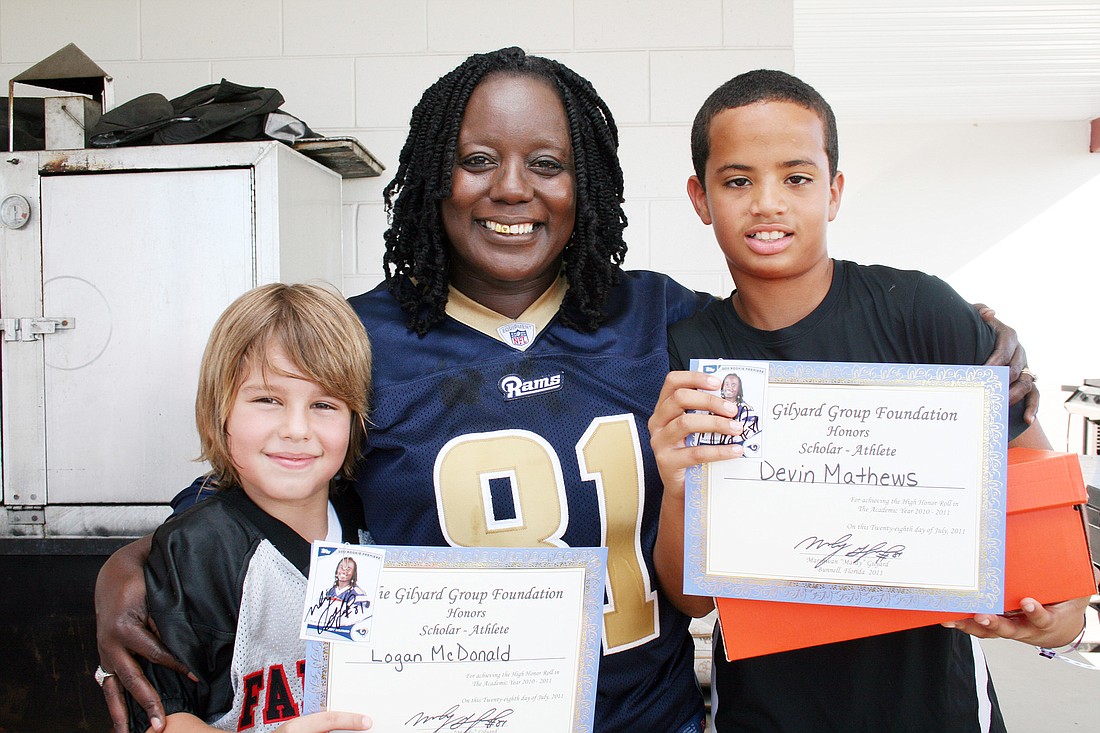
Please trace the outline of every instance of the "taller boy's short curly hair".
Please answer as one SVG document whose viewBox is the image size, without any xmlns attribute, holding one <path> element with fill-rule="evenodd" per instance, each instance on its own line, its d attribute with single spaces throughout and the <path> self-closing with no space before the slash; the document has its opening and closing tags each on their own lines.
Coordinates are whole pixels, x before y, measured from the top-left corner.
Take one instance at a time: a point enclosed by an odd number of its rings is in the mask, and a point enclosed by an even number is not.
<svg viewBox="0 0 1100 733">
<path fill-rule="evenodd" d="M 610 287 L 616 283 L 626 251 L 622 233 L 627 223 L 623 209 L 623 176 L 617 153 L 618 135 L 613 116 L 590 82 L 557 61 L 526 54 L 522 49 L 513 47 L 471 56 L 428 88 L 412 112 L 409 135 L 401 152 L 397 172 L 383 192 L 391 224 L 384 236 L 386 248 L 384 262 L 389 290 L 409 317 L 408 325 L 422 336 L 444 317 L 448 294 L 450 255 L 439 203 L 450 196 L 459 130 L 470 95 L 481 81 L 491 74 L 525 75 L 545 79 L 557 90 L 565 108 L 573 151 L 576 181 L 576 215 L 571 242 L 563 254 L 563 269 L 569 285 L 560 316 L 566 325 L 582 331 L 595 330 L 605 317 L 602 309 Z"/>
<path fill-rule="evenodd" d="M 240 485 L 240 476 L 231 458 L 226 427 L 237 392 L 253 366 L 276 373 L 283 373 L 270 363 L 271 350 L 278 347 L 299 373 L 318 384 L 332 396 L 344 402 L 351 412 L 350 438 L 341 471 L 342 477 L 351 478 L 365 435 L 371 384 L 372 357 L 369 342 L 360 320 L 342 296 L 320 285 L 274 283 L 250 290 L 233 301 L 215 323 L 202 358 L 195 408 L 201 447 L 200 459 L 209 461 L 217 487 L 224 488 Z"/>
<path fill-rule="evenodd" d="M 836 120 L 831 107 L 813 87 L 793 75 L 777 70 L 760 69 L 743 73 L 724 83 L 709 96 L 696 115 L 691 132 L 691 149 L 693 165 L 700 182 L 705 184 L 705 170 L 710 148 L 709 132 L 712 120 L 723 111 L 742 107 L 759 102 L 789 102 L 807 108 L 816 114 L 822 122 L 831 181 L 837 175 L 839 150 Z"/>
</svg>

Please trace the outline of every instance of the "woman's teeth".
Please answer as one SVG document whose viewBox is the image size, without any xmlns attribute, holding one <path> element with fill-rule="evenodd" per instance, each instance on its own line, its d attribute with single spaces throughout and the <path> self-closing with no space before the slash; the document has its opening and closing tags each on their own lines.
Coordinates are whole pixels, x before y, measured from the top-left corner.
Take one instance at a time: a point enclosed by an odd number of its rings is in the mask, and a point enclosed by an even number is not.
<svg viewBox="0 0 1100 733">
<path fill-rule="evenodd" d="M 514 235 L 531 233 L 535 227 L 534 223 L 529 223 L 506 225 L 491 221 L 485 221 L 479 222 L 483 227 L 497 233 Z"/>
</svg>

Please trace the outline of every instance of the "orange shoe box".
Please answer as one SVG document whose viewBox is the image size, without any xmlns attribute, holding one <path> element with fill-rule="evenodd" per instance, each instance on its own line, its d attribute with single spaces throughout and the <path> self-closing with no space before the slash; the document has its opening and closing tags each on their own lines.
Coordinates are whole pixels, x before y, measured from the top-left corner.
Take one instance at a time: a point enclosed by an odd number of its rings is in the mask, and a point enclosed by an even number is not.
<svg viewBox="0 0 1100 733">
<path fill-rule="evenodd" d="M 1008 450 L 1005 592 L 1005 609 L 1018 609 L 1022 598 L 1030 596 L 1045 604 L 1096 594 L 1083 513 L 1087 495 L 1077 455 L 1022 448 Z M 958 612 L 936 612 L 822 605 L 736 599 L 716 599 L 728 660 L 739 659 L 920 627 L 962 618 Z"/>
</svg>

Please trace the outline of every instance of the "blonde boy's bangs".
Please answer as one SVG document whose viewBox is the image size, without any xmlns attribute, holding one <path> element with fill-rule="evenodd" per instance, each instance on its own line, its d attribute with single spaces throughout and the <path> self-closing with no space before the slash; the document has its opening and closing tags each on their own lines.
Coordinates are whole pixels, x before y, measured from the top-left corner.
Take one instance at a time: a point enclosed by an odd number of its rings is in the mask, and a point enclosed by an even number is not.
<svg viewBox="0 0 1100 733">
<path fill-rule="evenodd" d="M 202 451 L 199 459 L 209 461 L 213 473 L 229 485 L 239 485 L 239 477 L 231 459 L 225 428 L 238 389 L 254 364 L 265 372 L 286 374 L 271 364 L 269 356 L 277 346 L 300 374 L 317 383 L 327 392 L 347 405 L 352 414 L 348 448 L 341 474 L 351 478 L 365 434 L 371 378 L 371 353 L 368 339 L 359 319 L 341 296 L 324 287 L 304 284 L 288 285 L 277 283 L 260 287 L 243 294 L 227 308 L 213 328 L 202 362 L 196 404 L 196 420 Z"/>
</svg>

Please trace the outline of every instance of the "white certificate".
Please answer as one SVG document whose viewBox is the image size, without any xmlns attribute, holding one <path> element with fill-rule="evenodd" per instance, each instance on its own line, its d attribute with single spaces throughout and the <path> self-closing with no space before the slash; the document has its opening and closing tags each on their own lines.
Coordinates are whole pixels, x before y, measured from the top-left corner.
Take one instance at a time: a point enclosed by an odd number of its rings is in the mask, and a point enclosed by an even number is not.
<svg viewBox="0 0 1100 733">
<path fill-rule="evenodd" d="M 378 731 L 545 731 L 549 733 L 591 731 L 600 648 L 606 557 L 606 548 L 517 549 L 386 547 L 385 564 L 380 577 L 371 642 L 364 644 L 310 642 L 307 653 L 305 712 L 340 710 L 369 714 Z"/>
<path fill-rule="evenodd" d="M 988 613 L 1003 612 L 1007 375 L 1005 368 L 931 365 L 693 360 L 692 368 L 710 372 L 736 370 L 752 388 L 751 374 L 763 372 L 765 385 L 742 398 L 752 405 L 761 439 L 757 456 L 696 466 L 688 474 L 685 545 L 685 592 L 698 595 L 822 604 Z"/>
</svg>

